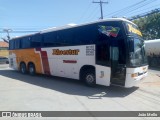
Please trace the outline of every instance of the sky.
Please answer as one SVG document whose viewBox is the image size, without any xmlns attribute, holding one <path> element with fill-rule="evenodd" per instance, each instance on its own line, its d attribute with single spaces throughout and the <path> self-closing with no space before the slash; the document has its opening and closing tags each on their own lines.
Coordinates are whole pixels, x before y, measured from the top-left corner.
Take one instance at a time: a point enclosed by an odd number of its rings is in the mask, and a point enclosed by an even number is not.
<svg viewBox="0 0 160 120">
<path fill-rule="evenodd" d="M 0 41 L 2 41 L 1 37 L 2 38 L 6 38 L 6 34 L 3 29 L 10 29 L 10 34 L 11 38 L 16 36 L 20 36 L 33 33 L 37 31 L 41 31 L 41 30 L 53 27 L 64 26 L 71 23 L 78 24 L 87 23 L 89 22 L 98 20 L 100 17 L 100 8 L 99 4 L 91 3 L 94 1 L 92 0 L 0 0 Z M 160 0 L 101 0 L 109 3 L 103 4 L 103 11 L 104 19 L 110 18 L 114 16 L 119 17 L 123 17 L 125 16 L 126 18 L 148 12 L 155 9 L 160 8 Z M 101 1 L 99 0 L 93 0 L 96 1 Z"/>
</svg>

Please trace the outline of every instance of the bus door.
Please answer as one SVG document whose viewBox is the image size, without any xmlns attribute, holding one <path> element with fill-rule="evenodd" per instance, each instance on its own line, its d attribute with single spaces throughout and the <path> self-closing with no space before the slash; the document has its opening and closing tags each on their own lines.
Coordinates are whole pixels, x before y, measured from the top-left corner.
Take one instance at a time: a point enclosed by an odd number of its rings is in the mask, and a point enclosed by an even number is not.
<svg viewBox="0 0 160 120">
<path fill-rule="evenodd" d="M 106 38 L 105 36 L 101 36 L 99 40 L 98 42 L 97 40 L 96 49 L 96 84 L 104 85 L 105 86 L 109 86 L 110 84 L 111 71 L 110 60 L 110 55 L 109 44 L 109 40 L 104 39 Z"/>
<path fill-rule="evenodd" d="M 116 85 L 125 86 L 126 70 L 126 51 L 124 41 L 124 39 L 113 38 L 111 39 L 110 40 L 110 53 L 111 69 L 111 84 Z"/>
</svg>

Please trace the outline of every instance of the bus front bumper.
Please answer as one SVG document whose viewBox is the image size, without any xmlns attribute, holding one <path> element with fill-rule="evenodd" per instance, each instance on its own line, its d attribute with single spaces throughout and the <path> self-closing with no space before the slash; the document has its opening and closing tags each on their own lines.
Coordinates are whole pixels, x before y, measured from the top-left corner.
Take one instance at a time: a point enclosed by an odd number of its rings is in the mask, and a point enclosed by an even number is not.
<svg viewBox="0 0 160 120">
<path fill-rule="evenodd" d="M 127 68 L 126 71 L 126 76 L 125 87 L 128 88 L 135 86 L 136 84 L 140 82 L 147 76 L 148 72 L 148 65 L 146 66 L 144 66 L 136 68 Z"/>
</svg>

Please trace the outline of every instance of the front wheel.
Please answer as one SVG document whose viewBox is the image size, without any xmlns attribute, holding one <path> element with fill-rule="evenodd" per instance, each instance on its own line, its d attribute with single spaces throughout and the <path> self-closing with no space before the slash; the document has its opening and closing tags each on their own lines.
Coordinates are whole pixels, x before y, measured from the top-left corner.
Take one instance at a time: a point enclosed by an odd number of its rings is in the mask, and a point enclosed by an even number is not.
<svg viewBox="0 0 160 120">
<path fill-rule="evenodd" d="M 87 86 L 94 87 L 96 84 L 95 75 L 95 71 L 93 70 L 87 70 L 84 74 L 84 79 Z"/>
<path fill-rule="evenodd" d="M 33 74 L 34 76 L 36 72 L 34 64 L 29 64 L 29 69 L 28 67 L 29 74 L 33 76 Z"/>
</svg>

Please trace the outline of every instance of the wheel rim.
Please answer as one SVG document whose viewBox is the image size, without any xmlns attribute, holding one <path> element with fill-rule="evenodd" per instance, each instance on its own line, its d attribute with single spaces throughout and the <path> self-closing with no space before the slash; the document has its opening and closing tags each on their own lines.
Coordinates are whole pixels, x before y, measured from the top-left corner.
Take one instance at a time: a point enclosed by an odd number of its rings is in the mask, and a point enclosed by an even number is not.
<svg viewBox="0 0 160 120">
<path fill-rule="evenodd" d="M 90 84 L 94 82 L 94 76 L 90 74 L 86 76 L 86 80 L 88 84 L 89 82 Z"/>
<path fill-rule="evenodd" d="M 23 74 L 24 72 L 24 68 L 22 66 L 21 70 Z"/>
<path fill-rule="evenodd" d="M 23 64 L 21 67 L 21 72 L 24 73 L 25 73 L 25 69 Z"/>
<path fill-rule="evenodd" d="M 30 73 L 34 73 L 34 69 L 31 65 L 29 69 Z"/>
</svg>

